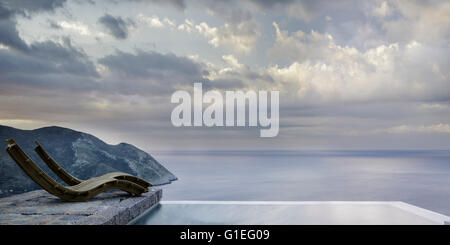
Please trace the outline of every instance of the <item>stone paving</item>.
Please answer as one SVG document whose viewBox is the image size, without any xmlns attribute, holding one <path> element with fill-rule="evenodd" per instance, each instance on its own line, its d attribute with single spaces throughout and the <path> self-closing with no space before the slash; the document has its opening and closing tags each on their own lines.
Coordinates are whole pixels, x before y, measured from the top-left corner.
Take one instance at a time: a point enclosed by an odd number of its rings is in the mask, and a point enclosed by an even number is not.
<svg viewBox="0 0 450 245">
<path fill-rule="evenodd" d="M 159 202 L 162 196 L 162 189 L 150 188 L 148 192 L 139 197 L 133 197 L 122 191 L 112 191 L 103 193 L 92 199 L 84 202 L 67 202 L 49 194 L 42 190 L 33 191 L 0 199 L 0 225 L 65 225 L 69 224 L 80 225 L 123 225 L 127 224 L 132 220 Z"/>
</svg>

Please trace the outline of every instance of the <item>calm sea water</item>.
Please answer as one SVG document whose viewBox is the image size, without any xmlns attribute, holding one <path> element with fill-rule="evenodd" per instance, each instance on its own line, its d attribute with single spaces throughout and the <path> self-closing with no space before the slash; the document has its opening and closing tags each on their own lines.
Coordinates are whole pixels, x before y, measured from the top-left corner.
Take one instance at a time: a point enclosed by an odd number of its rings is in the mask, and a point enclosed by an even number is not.
<svg viewBox="0 0 450 245">
<path fill-rule="evenodd" d="M 402 201 L 448 215 L 450 215 L 450 151 L 219 151 L 213 152 L 159 152 L 154 155 L 160 162 L 176 175 L 180 179 L 163 187 L 163 200 L 235 200 L 253 201 L 257 200 L 276 201 Z"/>
</svg>

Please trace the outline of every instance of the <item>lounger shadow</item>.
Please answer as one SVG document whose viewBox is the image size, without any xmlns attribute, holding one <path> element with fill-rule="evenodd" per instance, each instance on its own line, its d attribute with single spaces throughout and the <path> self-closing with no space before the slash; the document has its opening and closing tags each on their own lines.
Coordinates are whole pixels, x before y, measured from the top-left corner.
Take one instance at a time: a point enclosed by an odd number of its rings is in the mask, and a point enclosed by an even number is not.
<svg viewBox="0 0 450 245">
<path fill-rule="evenodd" d="M 139 195 L 148 191 L 148 188 L 151 184 L 137 177 L 124 173 L 117 172 L 108 174 L 87 180 L 81 180 L 69 174 L 54 161 L 40 145 L 36 141 L 37 147 L 34 149 L 54 173 L 70 186 L 65 186 L 61 185 L 44 172 L 17 144 L 13 139 L 10 139 L 6 150 L 11 157 L 29 177 L 46 191 L 62 199 L 69 201 L 85 201 L 97 195 L 102 192 L 113 189 L 119 189 L 134 195 Z"/>
</svg>

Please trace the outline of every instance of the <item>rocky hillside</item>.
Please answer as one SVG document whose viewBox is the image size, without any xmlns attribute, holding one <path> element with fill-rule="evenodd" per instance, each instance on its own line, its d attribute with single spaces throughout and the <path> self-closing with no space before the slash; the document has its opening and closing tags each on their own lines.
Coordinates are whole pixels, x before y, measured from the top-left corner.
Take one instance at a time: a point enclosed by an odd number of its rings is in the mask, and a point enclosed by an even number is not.
<svg viewBox="0 0 450 245">
<path fill-rule="evenodd" d="M 13 138 L 36 163 L 54 178 L 57 179 L 34 151 L 35 146 L 34 141 L 37 140 L 58 163 L 71 174 L 81 179 L 86 179 L 102 175 L 109 172 L 119 171 L 129 173 L 144 179 L 155 185 L 167 184 L 176 179 L 174 175 L 165 168 L 149 154 L 129 144 L 123 143 L 116 145 L 110 145 L 91 135 L 66 128 L 58 127 L 46 127 L 33 130 L 22 130 L 10 127 L 0 125 L 0 146 L 3 145 L 0 151 L 0 197 L 8 196 L 40 188 L 35 183 L 28 178 L 18 166 L 14 163 L 5 150 L 7 145 L 6 139 Z"/>
</svg>

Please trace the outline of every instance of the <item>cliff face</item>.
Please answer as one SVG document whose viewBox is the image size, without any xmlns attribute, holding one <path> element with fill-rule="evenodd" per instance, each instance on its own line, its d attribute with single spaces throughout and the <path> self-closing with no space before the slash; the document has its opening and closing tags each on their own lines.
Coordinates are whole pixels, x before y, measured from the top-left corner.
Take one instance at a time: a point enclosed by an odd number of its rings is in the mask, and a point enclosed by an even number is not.
<svg viewBox="0 0 450 245">
<path fill-rule="evenodd" d="M 35 146 L 34 141 L 37 140 L 58 163 L 71 174 L 81 179 L 87 179 L 105 174 L 105 173 L 117 171 L 129 173 L 144 179 L 155 185 L 167 184 L 176 179 L 174 175 L 165 168 L 149 154 L 129 144 L 123 143 L 116 145 L 109 145 L 92 135 L 60 127 L 46 127 L 33 130 L 22 130 L 0 125 L 0 138 L 3 142 L 3 150 L 0 150 L 0 197 L 21 193 L 41 188 L 32 181 L 25 174 L 13 161 L 4 149 L 6 148 L 6 139 L 13 138 L 36 163 L 54 178 L 57 179 L 34 151 Z"/>
</svg>

